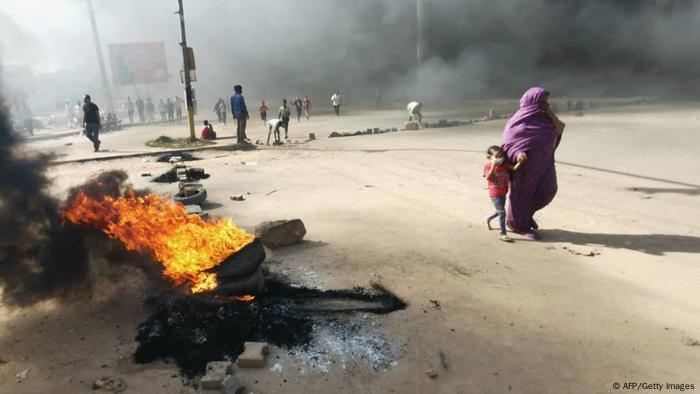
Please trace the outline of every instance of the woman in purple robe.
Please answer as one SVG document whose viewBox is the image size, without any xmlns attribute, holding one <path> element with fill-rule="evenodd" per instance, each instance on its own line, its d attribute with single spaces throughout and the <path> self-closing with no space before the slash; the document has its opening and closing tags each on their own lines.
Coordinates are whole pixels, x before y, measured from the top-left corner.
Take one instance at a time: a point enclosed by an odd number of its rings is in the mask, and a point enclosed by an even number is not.
<svg viewBox="0 0 700 394">
<path fill-rule="evenodd" d="M 522 234 L 531 239 L 538 239 L 538 226 L 533 217 L 534 213 L 549 204 L 553 199 L 557 191 L 556 172 L 554 162 L 554 152 L 559 143 L 565 126 L 550 109 L 548 102 L 549 92 L 542 87 L 533 87 L 526 91 L 520 100 L 520 109 L 514 114 L 505 127 L 502 142 L 502 147 L 507 158 L 513 163 L 523 162 L 520 170 L 511 175 L 510 193 L 507 206 L 507 225 L 514 232 Z"/>
</svg>

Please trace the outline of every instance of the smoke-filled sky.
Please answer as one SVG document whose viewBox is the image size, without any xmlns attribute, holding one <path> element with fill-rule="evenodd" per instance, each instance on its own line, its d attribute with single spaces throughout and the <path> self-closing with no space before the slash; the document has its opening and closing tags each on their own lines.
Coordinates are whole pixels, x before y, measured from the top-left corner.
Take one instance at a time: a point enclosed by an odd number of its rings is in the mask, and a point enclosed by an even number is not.
<svg viewBox="0 0 700 394">
<path fill-rule="evenodd" d="M 248 96 L 277 100 L 281 97 L 306 94 L 324 101 L 337 88 L 351 101 L 372 101 L 377 88 L 387 101 L 416 98 L 426 101 L 457 101 L 469 97 L 515 96 L 530 85 L 545 85 L 556 95 L 690 94 L 700 79 L 700 4 L 691 0 L 425 0 L 426 61 L 416 66 L 416 2 L 411 0 L 309 0 L 293 2 L 281 0 L 184 0 L 189 45 L 193 47 L 197 58 L 197 92 L 199 100 L 207 105 L 219 96 L 228 96 L 234 83 L 242 83 Z M 84 90 L 99 91 L 99 77 L 86 6 L 78 1 L 58 0 L 1 0 L 0 17 L 1 60 L 7 74 L 25 65 L 40 73 L 54 73 L 52 77 L 16 84 L 24 78 L 5 78 L 12 89 L 61 100 L 63 95 L 79 96 Z M 182 89 L 178 77 L 181 61 L 176 0 L 94 0 L 104 54 L 108 56 L 106 44 L 161 40 L 166 46 L 170 83 L 162 85 L 115 88 L 116 101 L 128 94 L 179 95 Z M 53 78 L 71 82 L 54 87 Z"/>
</svg>

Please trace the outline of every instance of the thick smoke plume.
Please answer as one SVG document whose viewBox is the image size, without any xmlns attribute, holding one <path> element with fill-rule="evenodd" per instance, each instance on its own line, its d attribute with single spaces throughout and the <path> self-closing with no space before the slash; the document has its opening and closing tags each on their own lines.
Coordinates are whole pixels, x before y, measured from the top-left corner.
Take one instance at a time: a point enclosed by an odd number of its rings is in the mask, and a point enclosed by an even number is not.
<svg viewBox="0 0 700 394">
<path fill-rule="evenodd" d="M 19 142 L 17 134 L 13 131 L 4 106 L 0 101 L 0 194 L 0 283 L 3 303 L 7 305 L 25 305 L 34 303 L 50 297 L 62 296 L 82 288 L 89 271 L 86 251 L 83 245 L 82 229 L 69 225 L 63 226 L 60 221 L 58 201 L 49 195 L 47 188 L 49 182 L 45 173 L 49 161 L 47 156 L 24 157 L 14 149 Z"/>
</svg>

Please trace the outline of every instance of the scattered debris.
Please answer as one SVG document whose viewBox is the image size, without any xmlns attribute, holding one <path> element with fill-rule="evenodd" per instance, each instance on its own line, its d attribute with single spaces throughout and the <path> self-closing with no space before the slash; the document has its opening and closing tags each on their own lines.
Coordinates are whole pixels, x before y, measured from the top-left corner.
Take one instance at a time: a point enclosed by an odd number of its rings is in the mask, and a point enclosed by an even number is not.
<svg viewBox="0 0 700 394">
<path fill-rule="evenodd" d="M 264 367 L 265 361 L 265 356 L 267 352 L 268 344 L 265 342 L 244 342 L 244 351 L 238 358 L 237 365 L 242 368 L 260 368 Z"/>
<path fill-rule="evenodd" d="M 301 242 L 306 233 L 306 230 L 302 219 L 293 219 L 291 220 L 283 220 L 263 222 L 255 226 L 255 234 L 262 242 L 266 246 L 270 248 L 275 248 L 285 246 L 289 246 Z"/>
<path fill-rule="evenodd" d="M 315 133 L 309 133 L 309 140 L 315 140 L 316 138 Z"/>
<path fill-rule="evenodd" d="M 147 173 L 142 173 L 141 176 L 144 177 L 148 177 L 153 175 L 149 172 L 145 172 Z"/>
<path fill-rule="evenodd" d="M 96 380 L 92 383 L 92 389 L 95 390 L 105 391 L 112 392 L 119 392 L 123 391 L 127 388 L 127 384 L 123 380 L 119 378 L 109 377 L 103 377 Z"/>
<path fill-rule="evenodd" d="M 434 309 L 439 310 L 441 310 L 441 305 L 439 301 L 437 300 L 429 300 L 432 305 Z"/>
<path fill-rule="evenodd" d="M 170 162 L 171 158 L 176 157 L 178 161 L 190 161 L 201 160 L 187 152 L 174 151 L 176 152 L 169 152 L 159 155 L 156 160 L 158 162 Z"/>
<path fill-rule="evenodd" d="M 28 368 L 21 371 L 16 374 L 17 382 L 20 382 L 27 378 L 28 374 L 31 371 Z"/>
<path fill-rule="evenodd" d="M 700 346 L 700 341 L 695 339 L 688 336 L 683 336 L 682 340 L 685 345 L 693 347 L 694 346 Z"/>
<path fill-rule="evenodd" d="M 236 201 L 243 201 L 245 200 L 245 196 L 242 194 L 237 194 L 235 195 L 231 195 L 230 198 L 231 200 Z"/>
<path fill-rule="evenodd" d="M 436 378 L 438 375 L 438 374 L 435 370 L 431 369 L 427 370 L 425 372 L 428 377 L 432 379 Z"/>
<path fill-rule="evenodd" d="M 278 189 L 276 189 L 271 191 L 267 193 L 266 192 L 266 196 L 268 196 L 278 191 Z"/>
<path fill-rule="evenodd" d="M 416 122 L 406 122 L 404 125 L 404 129 L 407 130 L 418 130 L 419 128 L 419 124 Z"/>
<path fill-rule="evenodd" d="M 180 203 L 184 205 L 200 205 L 206 200 L 207 196 L 207 192 L 205 188 L 200 184 L 196 183 L 182 183 L 180 186 L 180 191 L 173 196 L 173 200 Z"/>
<path fill-rule="evenodd" d="M 563 246 L 562 249 L 566 250 L 570 253 L 574 255 L 584 256 L 589 257 L 593 257 L 600 254 L 601 253 L 595 250 L 591 250 L 588 252 L 581 252 L 574 249 L 571 249 L 566 246 Z"/>
</svg>

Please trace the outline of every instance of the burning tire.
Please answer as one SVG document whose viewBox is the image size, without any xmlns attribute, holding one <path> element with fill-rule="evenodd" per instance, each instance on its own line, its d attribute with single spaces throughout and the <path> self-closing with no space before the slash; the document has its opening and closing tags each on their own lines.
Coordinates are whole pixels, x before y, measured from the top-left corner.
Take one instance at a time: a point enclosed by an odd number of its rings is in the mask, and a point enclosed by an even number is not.
<svg viewBox="0 0 700 394">
<path fill-rule="evenodd" d="M 256 239 L 225 260 L 219 265 L 209 270 L 208 272 L 214 273 L 219 277 L 222 282 L 248 276 L 256 271 L 265 259 L 266 255 L 260 239 Z"/>
<path fill-rule="evenodd" d="M 206 189 L 202 188 L 185 188 L 173 196 L 174 201 L 180 203 L 184 205 L 199 205 L 206 200 L 207 196 Z"/>
<path fill-rule="evenodd" d="M 207 295 L 222 296 L 226 297 L 231 296 L 237 296 L 251 294 L 258 294 L 263 289 L 265 281 L 261 269 L 256 269 L 253 273 L 247 276 L 233 280 L 227 280 L 228 278 L 219 278 L 221 280 L 216 288 L 212 291 L 207 293 L 202 293 Z"/>
</svg>

